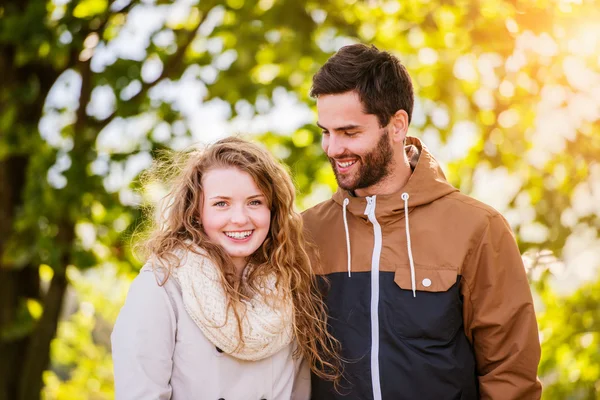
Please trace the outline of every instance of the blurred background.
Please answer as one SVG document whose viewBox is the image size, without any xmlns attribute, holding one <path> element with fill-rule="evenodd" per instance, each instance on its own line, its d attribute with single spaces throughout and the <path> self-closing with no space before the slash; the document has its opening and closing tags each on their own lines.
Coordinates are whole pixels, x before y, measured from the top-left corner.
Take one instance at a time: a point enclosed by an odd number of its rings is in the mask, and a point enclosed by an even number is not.
<svg viewBox="0 0 600 400">
<path fill-rule="evenodd" d="M 110 333 L 130 283 L 142 263 L 131 251 L 142 223 L 144 206 L 160 198 L 161 188 L 141 187 L 139 176 L 164 149 L 182 149 L 240 132 L 262 143 L 288 164 L 297 184 L 300 211 L 329 197 L 336 183 L 320 148 L 314 101 L 308 97 L 312 74 L 342 45 L 357 42 L 371 43 L 400 57 L 413 77 L 417 98 L 410 135 L 420 137 L 441 162 L 450 181 L 462 191 L 494 206 L 506 216 L 516 233 L 534 293 L 543 349 L 540 371 L 545 399 L 600 399 L 600 2 L 581 0 L 258 0 L 174 0 L 0 0 L 0 400 L 51 399 L 112 399 Z"/>
</svg>

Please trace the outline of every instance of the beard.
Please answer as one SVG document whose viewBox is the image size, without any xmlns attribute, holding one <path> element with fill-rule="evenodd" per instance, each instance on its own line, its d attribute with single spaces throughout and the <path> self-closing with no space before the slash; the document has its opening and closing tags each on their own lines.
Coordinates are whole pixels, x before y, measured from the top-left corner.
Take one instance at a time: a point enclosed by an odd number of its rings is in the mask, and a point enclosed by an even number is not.
<svg viewBox="0 0 600 400">
<path fill-rule="evenodd" d="M 339 187 L 346 190 L 353 191 L 370 187 L 376 184 L 389 175 L 393 160 L 394 152 L 389 140 L 389 132 L 385 129 L 373 150 L 361 156 L 355 154 L 345 153 L 337 158 L 350 158 L 354 157 L 358 158 L 359 167 L 357 172 L 352 176 L 345 176 L 338 172 L 335 159 L 329 158 L 331 164 Z"/>
</svg>

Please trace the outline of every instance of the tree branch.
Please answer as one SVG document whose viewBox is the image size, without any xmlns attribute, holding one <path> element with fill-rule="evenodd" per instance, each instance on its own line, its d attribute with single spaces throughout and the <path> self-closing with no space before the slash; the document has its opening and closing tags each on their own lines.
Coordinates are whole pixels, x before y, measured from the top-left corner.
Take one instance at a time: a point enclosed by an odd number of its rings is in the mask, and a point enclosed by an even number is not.
<svg viewBox="0 0 600 400">
<path fill-rule="evenodd" d="M 100 25 L 95 29 L 89 29 L 82 30 L 81 35 L 83 37 L 87 37 L 91 32 L 96 32 L 101 40 L 104 35 L 104 33 L 108 24 L 109 18 L 112 13 L 110 9 L 116 0 L 112 0 L 107 7 L 107 9 L 103 16 L 103 19 Z M 69 60 L 65 66 L 59 71 L 59 75 L 69 69 L 74 68 L 77 64 L 79 60 L 80 49 L 75 48 L 70 52 Z M 119 13 L 128 13 L 135 5 L 139 4 L 139 1 L 133 0 L 131 2 L 116 12 Z M 74 8 L 75 2 L 73 6 Z"/>
<path fill-rule="evenodd" d="M 76 119 L 74 129 L 74 134 L 79 135 L 82 133 L 86 125 L 88 118 L 86 111 L 87 106 L 91 98 L 92 86 L 92 79 L 91 62 L 88 60 L 79 64 L 79 70 L 82 80 L 81 88 L 79 98 L 79 107 L 76 114 Z M 85 143 L 85 141 L 75 139 L 75 147 L 79 141 L 80 146 Z"/>
<path fill-rule="evenodd" d="M 107 11 L 106 12 L 103 20 L 100 26 L 96 30 L 101 38 L 104 33 L 109 20 L 109 18 L 112 13 L 111 8 L 113 4 L 114 4 L 116 0 L 112 0 L 107 7 Z M 139 3 L 139 1 L 132 0 L 131 2 L 119 10 L 114 12 L 121 13 L 128 13 L 133 7 Z"/>
<path fill-rule="evenodd" d="M 149 90 L 165 79 L 171 76 L 175 69 L 180 65 L 183 60 L 185 53 L 195 38 L 200 27 L 206 19 L 208 12 L 206 12 L 192 30 L 188 32 L 183 41 L 178 47 L 176 52 L 165 64 L 162 72 L 158 78 L 151 82 L 144 82 L 140 91 L 128 101 L 133 101 L 141 99 L 146 96 Z M 107 125 L 114 120 L 117 115 L 117 109 L 105 119 L 94 125 L 100 130 L 107 126 Z"/>
</svg>

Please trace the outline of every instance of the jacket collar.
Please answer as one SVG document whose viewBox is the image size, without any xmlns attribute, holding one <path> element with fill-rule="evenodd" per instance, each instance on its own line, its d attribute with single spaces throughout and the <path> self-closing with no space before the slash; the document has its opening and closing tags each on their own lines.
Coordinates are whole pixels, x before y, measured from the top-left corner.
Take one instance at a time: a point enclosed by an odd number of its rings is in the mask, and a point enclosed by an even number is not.
<svg viewBox="0 0 600 400">
<path fill-rule="evenodd" d="M 400 191 L 392 194 L 376 196 L 376 207 L 375 211 L 377 219 L 396 216 L 400 216 L 404 209 L 403 193 L 409 193 L 409 206 L 413 207 L 427 204 L 458 190 L 448 182 L 439 164 L 420 140 L 414 137 L 407 137 L 405 149 L 411 165 L 412 174 L 407 183 Z M 338 188 L 332 199 L 341 206 L 345 198 L 349 200 L 347 210 L 354 215 L 364 219 L 368 218 L 364 214 L 367 204 L 366 197 L 357 197 L 346 190 Z"/>
</svg>

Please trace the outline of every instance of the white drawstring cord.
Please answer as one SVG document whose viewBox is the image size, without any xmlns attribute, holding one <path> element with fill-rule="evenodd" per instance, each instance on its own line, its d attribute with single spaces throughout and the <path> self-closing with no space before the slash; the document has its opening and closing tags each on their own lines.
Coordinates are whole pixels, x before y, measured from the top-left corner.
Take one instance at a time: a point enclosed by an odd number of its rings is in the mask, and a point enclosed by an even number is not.
<svg viewBox="0 0 600 400">
<path fill-rule="evenodd" d="M 407 247 L 410 265 L 411 278 L 411 282 L 413 294 L 413 297 L 416 297 L 416 292 L 415 271 L 413 257 L 412 252 L 411 239 L 409 225 L 409 217 L 408 204 L 409 194 L 405 192 L 401 197 L 404 201 L 405 220 L 407 243 Z"/>
<path fill-rule="evenodd" d="M 348 225 L 347 220 L 346 208 L 349 203 L 349 199 L 345 198 L 343 202 L 343 218 L 345 230 L 346 239 L 347 251 L 347 262 L 348 276 L 351 277 L 351 254 L 350 241 Z"/>
</svg>

